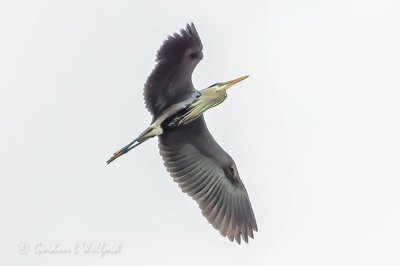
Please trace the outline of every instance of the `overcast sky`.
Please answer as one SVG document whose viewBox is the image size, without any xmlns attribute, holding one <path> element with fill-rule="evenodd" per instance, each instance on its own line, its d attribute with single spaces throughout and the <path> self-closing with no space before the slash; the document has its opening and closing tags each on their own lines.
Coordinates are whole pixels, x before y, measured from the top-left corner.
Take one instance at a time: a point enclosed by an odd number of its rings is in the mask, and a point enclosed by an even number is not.
<svg viewBox="0 0 400 266">
<path fill-rule="evenodd" d="M 25 1 L 8 0 L 0 2 L 0 259 L 8 265 L 344 265 L 400 265 L 400 210 L 400 128 L 399 124 L 400 106 L 400 5 L 398 1 L 294 1 L 87 1 Z M 192 76 L 197 89 L 244 75 L 251 77 L 231 89 L 225 103 L 205 113 L 208 127 L 221 146 L 234 158 L 253 205 L 259 228 L 254 240 L 240 246 L 225 239 L 203 218 L 195 202 L 181 191 L 163 167 L 155 138 L 107 166 L 105 162 L 114 151 L 129 142 L 150 123 L 151 117 L 144 107 L 142 95 L 143 84 L 154 65 L 155 54 L 164 38 L 193 21 L 204 44 L 204 57 Z M 116 252 L 102 257 L 98 254 L 83 254 L 83 243 L 102 243 Z M 70 253 L 48 254 L 56 244 Z"/>
</svg>

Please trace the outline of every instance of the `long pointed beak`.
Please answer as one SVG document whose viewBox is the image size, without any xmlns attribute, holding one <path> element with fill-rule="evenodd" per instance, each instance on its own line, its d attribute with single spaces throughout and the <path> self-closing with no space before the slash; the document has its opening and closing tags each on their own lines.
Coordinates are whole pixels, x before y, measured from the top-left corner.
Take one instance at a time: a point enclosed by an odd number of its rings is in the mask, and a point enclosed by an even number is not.
<svg viewBox="0 0 400 266">
<path fill-rule="evenodd" d="M 225 90 L 231 87 L 241 81 L 249 77 L 248 75 L 240 77 L 239 78 L 228 81 L 223 84 L 223 89 Z"/>
</svg>

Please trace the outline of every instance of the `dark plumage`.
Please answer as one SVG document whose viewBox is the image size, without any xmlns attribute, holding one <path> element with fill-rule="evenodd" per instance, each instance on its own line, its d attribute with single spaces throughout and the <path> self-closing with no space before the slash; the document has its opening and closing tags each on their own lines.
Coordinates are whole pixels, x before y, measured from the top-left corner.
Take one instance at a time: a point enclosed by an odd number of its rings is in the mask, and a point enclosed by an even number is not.
<svg viewBox="0 0 400 266">
<path fill-rule="evenodd" d="M 241 236 L 247 242 L 248 236 L 253 237 L 253 230 L 257 231 L 257 226 L 250 201 L 248 197 L 247 192 L 240 178 L 233 159 L 218 145 L 208 130 L 203 117 L 202 117 L 189 124 L 172 131 L 159 136 L 159 149 L 165 165 L 167 169 L 183 191 L 192 197 L 199 205 L 203 214 L 207 219 L 223 236 L 227 236 L 232 241 L 234 238 L 239 244 Z"/>
<path fill-rule="evenodd" d="M 153 116 L 153 123 L 137 138 L 119 151 L 107 162 L 109 163 L 150 138 L 158 135 L 160 153 L 164 161 L 166 168 L 180 188 L 197 202 L 207 220 L 224 236 L 228 237 L 231 241 L 236 240 L 239 244 L 243 240 L 248 243 L 248 236 L 253 237 L 253 231 L 257 231 L 257 224 L 247 192 L 240 178 L 234 160 L 217 143 L 208 130 L 202 114 L 208 109 L 217 105 L 224 101 L 227 95 L 225 90 L 248 76 L 243 77 L 227 82 L 216 83 L 202 91 L 196 91 L 192 83 L 191 76 L 194 69 L 203 56 L 201 39 L 192 23 L 183 30 L 168 37 L 159 50 L 156 57 L 157 64 L 147 80 L 144 91 L 145 104 Z"/>
<path fill-rule="evenodd" d="M 199 36 L 193 24 L 187 25 L 186 30 L 181 30 L 180 35 L 176 32 L 165 41 L 157 53 L 156 62 L 156 66 L 148 78 L 144 88 L 144 96 L 146 106 L 151 113 L 156 117 L 169 106 L 182 100 L 195 91 L 191 78 L 194 69 L 203 57 L 202 49 L 203 47 Z"/>
</svg>

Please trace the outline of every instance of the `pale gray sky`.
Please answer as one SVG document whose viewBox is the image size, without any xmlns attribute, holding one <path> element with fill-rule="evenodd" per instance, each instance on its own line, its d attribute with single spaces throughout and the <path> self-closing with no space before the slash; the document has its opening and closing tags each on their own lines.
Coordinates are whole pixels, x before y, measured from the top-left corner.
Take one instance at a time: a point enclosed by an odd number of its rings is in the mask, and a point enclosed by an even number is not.
<svg viewBox="0 0 400 266">
<path fill-rule="evenodd" d="M 7 1 L 0 2 L 0 181 L 0 260 L 12 265 L 222 265 L 399 265 L 400 137 L 399 117 L 400 25 L 398 1 L 293 1 L 60 1 Z M 128 142 L 147 126 L 151 118 L 143 104 L 142 87 L 154 65 L 155 53 L 167 35 L 183 27 L 193 20 L 204 44 L 204 58 L 193 74 L 197 89 L 243 75 L 250 75 L 249 79 L 232 88 L 226 101 L 206 114 L 209 129 L 220 144 L 235 160 L 252 202 L 260 230 L 250 244 L 238 245 L 223 238 L 204 219 L 194 201 L 181 192 L 164 168 L 154 139 L 110 165 L 104 163 L 115 150 Z M 102 258 L 94 254 L 81 254 L 84 241 L 122 247 L 119 253 Z M 58 244 L 65 249 L 74 249 L 77 243 L 79 254 L 37 254 L 35 246 L 50 247 Z"/>
</svg>

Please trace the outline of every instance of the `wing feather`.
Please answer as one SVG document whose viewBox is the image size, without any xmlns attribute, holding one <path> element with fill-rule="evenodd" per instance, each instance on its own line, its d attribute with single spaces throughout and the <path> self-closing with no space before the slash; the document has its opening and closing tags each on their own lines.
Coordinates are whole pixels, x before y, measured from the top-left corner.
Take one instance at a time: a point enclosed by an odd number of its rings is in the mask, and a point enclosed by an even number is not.
<svg viewBox="0 0 400 266">
<path fill-rule="evenodd" d="M 193 23 L 187 24 L 186 29 L 181 29 L 180 34 L 176 33 L 166 39 L 157 53 L 156 60 L 157 64 L 149 76 L 145 84 L 143 93 L 146 107 L 152 113 L 154 118 L 158 116 L 167 108 L 173 104 L 181 101 L 195 92 L 191 77 L 194 69 L 201 60 L 203 56 L 202 49 L 202 43 Z"/>
<path fill-rule="evenodd" d="M 213 139 L 206 126 L 203 118 L 203 116 L 190 124 L 171 131 L 166 131 L 163 135 L 159 136 L 159 148 L 166 167 L 175 181 L 183 191 L 193 198 L 198 204 L 203 215 L 223 236 L 227 236 L 229 240 L 235 241 L 240 244 L 241 240 L 248 242 L 248 236 L 253 237 L 253 231 L 257 231 L 257 227 L 249 198 L 246 190 L 237 172 L 233 176 L 228 176 L 224 168 L 235 162 Z"/>
</svg>

